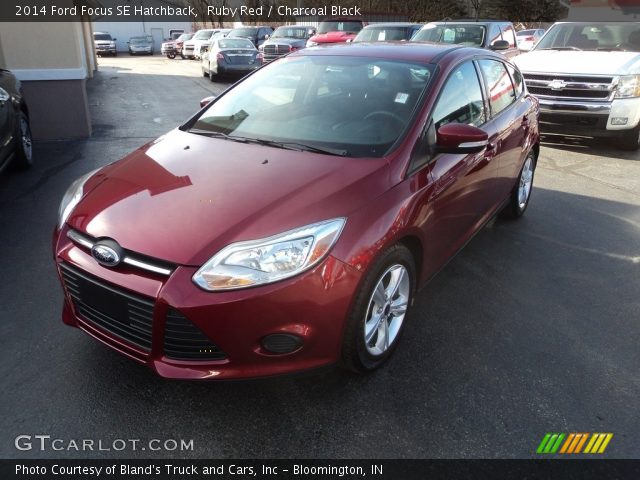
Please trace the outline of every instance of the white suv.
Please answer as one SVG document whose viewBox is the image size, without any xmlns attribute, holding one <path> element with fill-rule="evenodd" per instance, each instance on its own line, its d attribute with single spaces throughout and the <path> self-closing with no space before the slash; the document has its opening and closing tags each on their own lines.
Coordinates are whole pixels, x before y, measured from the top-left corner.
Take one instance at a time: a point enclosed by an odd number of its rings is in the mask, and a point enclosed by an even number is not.
<svg viewBox="0 0 640 480">
<path fill-rule="evenodd" d="M 629 150 L 640 149 L 640 22 L 558 22 L 550 28 L 531 52 L 515 57 L 514 61 L 523 73 L 529 92 L 539 99 L 541 112 L 540 127 L 542 132 L 599 137 L 613 137 L 617 146 Z"/>
<path fill-rule="evenodd" d="M 200 50 L 203 45 L 208 45 L 210 39 L 212 35 L 219 31 L 221 29 L 204 29 L 202 30 L 198 30 L 193 37 L 189 40 L 184 42 L 182 55 L 191 59 L 197 58 L 201 58 L 201 54 Z"/>
</svg>

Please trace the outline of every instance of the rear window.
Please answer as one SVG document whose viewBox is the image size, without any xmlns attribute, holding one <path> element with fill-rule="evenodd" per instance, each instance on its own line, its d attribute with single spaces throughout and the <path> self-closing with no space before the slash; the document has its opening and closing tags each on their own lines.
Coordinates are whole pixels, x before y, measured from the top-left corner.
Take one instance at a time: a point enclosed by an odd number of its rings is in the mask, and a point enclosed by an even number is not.
<svg viewBox="0 0 640 480">
<path fill-rule="evenodd" d="M 410 37 L 410 27 L 393 27 L 385 27 L 363 28 L 354 40 L 354 42 L 364 42 L 387 41 L 396 41 L 405 40 Z"/>
<path fill-rule="evenodd" d="M 239 29 L 234 29 L 230 32 L 228 36 L 231 37 L 254 37 L 257 33 L 257 29 L 255 28 L 237 28 Z"/>
<path fill-rule="evenodd" d="M 227 38 L 218 40 L 218 44 L 221 49 L 234 48 L 247 48 L 254 49 L 255 47 L 251 41 L 244 39 L 240 39 Z"/>
<path fill-rule="evenodd" d="M 354 21 L 329 21 L 325 22 L 321 22 L 318 31 L 320 34 L 329 32 L 333 31 L 350 32 L 355 33 L 360 31 L 363 27 L 362 22 Z"/>
</svg>

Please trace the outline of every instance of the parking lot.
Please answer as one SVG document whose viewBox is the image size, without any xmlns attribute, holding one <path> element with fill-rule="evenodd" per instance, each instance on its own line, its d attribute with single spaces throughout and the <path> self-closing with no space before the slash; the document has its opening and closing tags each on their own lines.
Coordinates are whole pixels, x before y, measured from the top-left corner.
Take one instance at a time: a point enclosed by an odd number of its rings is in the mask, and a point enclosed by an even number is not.
<svg viewBox="0 0 640 480">
<path fill-rule="evenodd" d="M 488 226 L 421 291 L 393 361 L 371 375 L 357 376 L 335 369 L 305 375 L 244 382 L 192 383 L 161 380 L 149 369 L 118 355 L 80 331 L 61 324 L 62 291 L 56 276 L 50 241 L 60 199 L 73 178 L 111 162 L 178 125 L 197 110 L 200 98 L 223 91 L 230 83 L 213 83 L 201 75 L 199 62 L 159 57 L 131 57 L 99 58 L 100 70 L 88 84 L 94 136 L 85 140 L 36 143 L 34 168 L 27 172 L 7 172 L 0 176 L 1 320 L 0 329 L 2 405 L 0 454 L 3 458 L 70 457 L 331 458 L 530 458 L 546 432 L 613 432 L 607 458 L 638 458 L 640 454 L 638 404 L 640 389 L 640 155 L 594 140 L 545 138 L 535 178 L 533 196 L 525 216 L 518 222 L 498 220 Z M 143 451 L 17 451 L 13 438 L 22 434 L 68 439 L 194 439 L 194 451 L 157 452 Z"/>
</svg>

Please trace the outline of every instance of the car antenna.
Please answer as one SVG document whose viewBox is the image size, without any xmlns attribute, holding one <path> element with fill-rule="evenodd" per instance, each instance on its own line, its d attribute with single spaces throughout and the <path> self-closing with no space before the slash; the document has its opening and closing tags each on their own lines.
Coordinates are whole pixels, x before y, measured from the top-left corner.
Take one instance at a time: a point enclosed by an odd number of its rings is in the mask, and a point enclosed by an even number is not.
<svg viewBox="0 0 640 480">
<path fill-rule="evenodd" d="M 451 20 L 449 17 L 446 17 L 443 19 L 444 23 L 442 26 L 442 29 L 440 34 L 436 43 L 440 43 L 444 34 L 444 32 L 446 28 L 447 22 Z"/>
</svg>

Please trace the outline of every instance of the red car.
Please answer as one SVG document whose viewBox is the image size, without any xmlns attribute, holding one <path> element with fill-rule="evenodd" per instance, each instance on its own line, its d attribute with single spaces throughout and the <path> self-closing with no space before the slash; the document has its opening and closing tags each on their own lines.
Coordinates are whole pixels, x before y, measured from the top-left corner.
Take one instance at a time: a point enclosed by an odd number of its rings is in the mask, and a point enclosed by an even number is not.
<svg viewBox="0 0 640 480">
<path fill-rule="evenodd" d="M 416 291 L 498 212 L 520 217 L 528 206 L 539 147 L 538 104 L 527 92 L 518 70 L 504 56 L 485 50 L 444 45 L 375 43 L 305 49 L 266 65 L 222 93 L 183 125 L 120 160 L 76 180 L 64 196 L 54 237 L 55 260 L 65 294 L 63 321 L 168 378 L 193 379 L 245 378 L 280 374 L 338 363 L 357 371 L 370 371 L 383 363 L 396 347 Z"/>
</svg>

